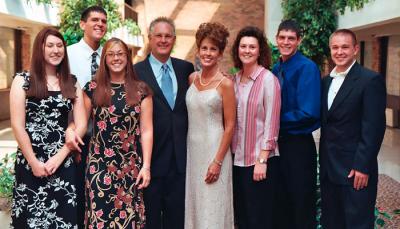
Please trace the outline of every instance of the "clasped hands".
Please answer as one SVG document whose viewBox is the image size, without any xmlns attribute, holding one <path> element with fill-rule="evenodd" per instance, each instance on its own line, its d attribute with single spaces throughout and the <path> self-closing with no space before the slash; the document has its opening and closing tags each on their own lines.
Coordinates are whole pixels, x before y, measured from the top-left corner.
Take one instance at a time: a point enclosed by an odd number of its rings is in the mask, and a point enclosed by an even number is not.
<svg viewBox="0 0 400 229">
<path fill-rule="evenodd" d="M 68 155 L 72 151 L 76 151 L 81 152 L 79 144 L 85 145 L 83 141 L 80 137 L 73 129 L 67 128 L 65 136 L 65 145 L 54 155 L 47 161 L 43 162 L 36 159 L 33 162 L 29 163 L 32 169 L 34 176 L 42 178 L 49 176 L 54 174 L 65 158 L 63 155 Z M 80 160 L 80 154 L 77 154 L 75 159 L 79 162 Z"/>
<path fill-rule="evenodd" d="M 34 176 L 41 178 L 49 176 L 54 174 L 63 161 L 64 159 L 58 153 L 54 155 L 47 161 L 45 163 L 37 159 L 33 159 L 35 160 L 31 163 L 30 164 Z"/>
</svg>

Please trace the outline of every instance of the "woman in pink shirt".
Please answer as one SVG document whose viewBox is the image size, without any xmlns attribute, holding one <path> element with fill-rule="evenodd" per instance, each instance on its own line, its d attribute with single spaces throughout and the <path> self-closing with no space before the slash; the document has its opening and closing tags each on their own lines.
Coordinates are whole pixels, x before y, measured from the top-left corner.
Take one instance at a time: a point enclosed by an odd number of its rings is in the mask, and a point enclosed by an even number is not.
<svg viewBox="0 0 400 229">
<path fill-rule="evenodd" d="M 241 70 L 234 76 L 235 86 L 235 93 L 237 104 L 237 119 L 232 145 L 232 152 L 234 156 L 233 181 L 234 189 L 234 202 L 236 222 L 239 229 L 250 228 L 254 229 L 261 228 L 272 228 L 273 203 L 277 164 L 276 157 L 278 153 L 277 143 L 279 128 L 280 106 L 281 102 L 279 80 L 267 69 L 270 65 L 270 51 L 264 33 L 256 27 L 249 26 L 242 29 L 238 34 L 232 48 L 232 54 L 235 66 Z"/>
</svg>

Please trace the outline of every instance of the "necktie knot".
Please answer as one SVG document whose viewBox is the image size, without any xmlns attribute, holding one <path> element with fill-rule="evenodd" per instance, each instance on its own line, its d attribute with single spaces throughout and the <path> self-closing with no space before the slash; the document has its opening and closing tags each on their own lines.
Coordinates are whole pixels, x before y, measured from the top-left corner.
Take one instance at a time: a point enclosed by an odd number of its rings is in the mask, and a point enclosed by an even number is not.
<svg viewBox="0 0 400 229">
<path fill-rule="evenodd" d="M 98 65 L 96 60 L 97 60 L 98 53 L 97 52 L 93 52 L 91 56 L 92 57 L 91 64 L 91 73 L 92 79 L 93 77 L 96 73 L 96 70 L 97 72 L 99 66 Z"/>
<path fill-rule="evenodd" d="M 162 67 L 163 74 L 167 74 L 169 70 L 169 66 L 167 64 L 163 64 Z"/>
</svg>

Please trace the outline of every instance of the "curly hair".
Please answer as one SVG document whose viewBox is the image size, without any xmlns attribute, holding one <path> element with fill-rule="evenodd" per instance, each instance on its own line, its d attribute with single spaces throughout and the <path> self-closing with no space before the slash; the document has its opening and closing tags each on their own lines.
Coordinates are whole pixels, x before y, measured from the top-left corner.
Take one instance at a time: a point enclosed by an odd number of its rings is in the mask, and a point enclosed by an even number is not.
<svg viewBox="0 0 400 229">
<path fill-rule="evenodd" d="M 256 27 L 252 26 L 246 26 L 239 31 L 233 44 L 231 52 L 234 63 L 234 66 L 237 68 L 242 69 L 243 65 L 239 57 L 238 51 L 241 39 L 244 37 L 253 37 L 257 39 L 259 46 L 259 56 L 257 60 L 257 63 L 267 69 L 269 69 L 271 62 L 271 51 L 269 46 L 267 42 L 267 38 L 262 30 Z"/>
<path fill-rule="evenodd" d="M 196 44 L 198 48 L 200 48 L 201 42 L 206 38 L 210 39 L 219 49 L 219 50 L 222 54 L 227 44 L 227 38 L 229 37 L 229 33 L 227 29 L 223 24 L 216 22 L 210 22 L 206 23 L 202 23 L 199 27 L 196 33 Z"/>
</svg>

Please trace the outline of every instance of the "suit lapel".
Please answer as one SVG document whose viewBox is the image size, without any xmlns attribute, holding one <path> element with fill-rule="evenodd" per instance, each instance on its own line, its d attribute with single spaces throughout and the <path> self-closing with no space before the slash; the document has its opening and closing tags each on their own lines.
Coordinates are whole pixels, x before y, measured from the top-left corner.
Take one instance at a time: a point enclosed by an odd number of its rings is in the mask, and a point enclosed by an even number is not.
<svg viewBox="0 0 400 229">
<path fill-rule="evenodd" d="M 322 115 L 322 116 L 324 120 L 322 120 L 324 123 L 326 116 L 327 118 L 328 108 L 328 96 L 329 88 L 331 84 L 332 80 L 332 76 L 331 78 L 329 74 L 328 77 L 327 75 L 323 81 L 322 90 L 323 88 L 322 101 L 322 112 L 326 115 Z"/>
<path fill-rule="evenodd" d="M 182 74 L 184 73 L 178 70 L 180 69 L 177 63 L 174 58 L 171 58 L 172 62 L 172 63 L 176 77 L 177 83 L 177 95 L 175 100 L 175 104 L 174 108 L 179 106 L 180 103 L 185 102 L 185 89 L 187 86 L 187 81 L 185 80 L 185 76 Z"/>
<path fill-rule="evenodd" d="M 347 75 L 337 94 L 334 99 L 331 108 L 329 109 L 329 113 L 332 113 L 345 99 L 352 90 L 354 87 L 358 78 L 359 78 L 359 74 L 358 73 L 359 67 L 358 63 L 355 63 L 352 68 Z"/>
</svg>

